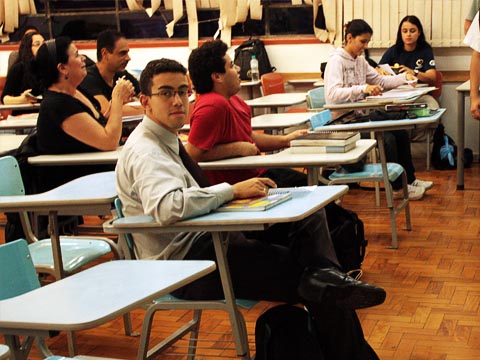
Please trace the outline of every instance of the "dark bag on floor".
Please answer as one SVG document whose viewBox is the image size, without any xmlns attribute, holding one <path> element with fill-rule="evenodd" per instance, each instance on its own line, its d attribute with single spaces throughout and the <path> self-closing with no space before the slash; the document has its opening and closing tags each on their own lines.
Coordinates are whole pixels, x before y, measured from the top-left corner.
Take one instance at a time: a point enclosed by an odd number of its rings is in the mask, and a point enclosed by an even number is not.
<svg viewBox="0 0 480 360">
<path fill-rule="evenodd" d="M 272 72 L 276 70 L 276 68 L 272 67 L 269 60 L 263 41 L 259 39 L 249 39 L 238 46 L 235 50 L 234 63 L 240 67 L 240 78 L 243 80 L 251 80 L 250 71 L 250 64 L 251 56 L 255 55 L 257 60 L 259 64 L 259 74 L 260 76 L 266 73 Z"/>
<path fill-rule="evenodd" d="M 365 255 L 366 247 L 369 241 L 365 240 L 363 222 L 358 218 L 357 214 L 334 203 L 330 203 L 325 208 L 327 220 L 331 237 L 336 253 L 338 259 L 344 271 L 360 270 Z"/>
<path fill-rule="evenodd" d="M 456 167 L 457 147 L 453 139 L 445 133 L 444 125 L 440 123 L 434 133 L 433 140 L 433 145 L 431 157 L 431 163 L 435 169 L 442 170 L 455 169 Z"/>
<path fill-rule="evenodd" d="M 433 138 L 433 145 L 431 157 L 431 162 L 434 168 L 440 170 L 449 170 L 457 168 L 457 147 L 453 139 L 445 133 L 444 125 L 440 123 L 435 131 Z M 473 151 L 469 148 L 464 148 L 464 153 L 463 157 L 464 161 L 464 168 L 470 168 L 473 161 Z"/>
<path fill-rule="evenodd" d="M 324 358 L 313 320 L 308 312 L 303 309 L 290 305 L 278 305 L 268 310 L 257 319 L 255 327 L 255 335 L 256 351 L 255 360 L 323 360 Z"/>
</svg>

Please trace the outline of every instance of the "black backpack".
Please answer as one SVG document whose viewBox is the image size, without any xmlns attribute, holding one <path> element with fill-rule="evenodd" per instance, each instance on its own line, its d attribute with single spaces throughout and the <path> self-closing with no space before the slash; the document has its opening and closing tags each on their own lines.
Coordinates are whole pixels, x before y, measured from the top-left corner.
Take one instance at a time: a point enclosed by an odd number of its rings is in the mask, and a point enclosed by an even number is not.
<svg viewBox="0 0 480 360">
<path fill-rule="evenodd" d="M 431 162 L 434 168 L 439 170 L 456 169 L 457 147 L 453 139 L 445 133 L 444 124 L 439 123 L 437 128 L 434 133 L 433 140 L 433 145 L 431 157 Z M 447 155 L 451 152 L 451 156 Z"/>
<path fill-rule="evenodd" d="M 444 125 L 440 123 L 435 131 L 433 138 L 433 146 L 431 156 L 431 162 L 434 168 L 438 170 L 449 170 L 457 168 L 457 147 L 453 139 L 445 133 Z M 464 168 L 470 168 L 473 161 L 473 151 L 469 148 L 464 148 L 463 160 L 464 162 Z"/>
<path fill-rule="evenodd" d="M 243 80 L 251 80 L 250 71 L 250 62 L 252 55 L 255 55 L 258 61 L 259 65 L 259 74 L 260 76 L 266 73 L 272 72 L 276 70 L 276 68 L 272 67 L 269 60 L 263 41 L 259 39 L 250 39 L 245 41 L 235 49 L 234 63 L 240 67 L 240 78 Z"/>
<path fill-rule="evenodd" d="M 308 312 L 303 309 L 290 305 L 285 305 L 276 306 L 268 310 L 257 319 L 255 327 L 255 335 L 256 351 L 255 360 L 320 360 L 324 359 L 321 346 L 315 328 L 314 321 Z"/>
<path fill-rule="evenodd" d="M 334 203 L 329 203 L 325 208 L 330 234 L 335 250 L 338 259 L 342 267 L 343 271 L 348 272 L 354 270 L 360 270 L 365 255 L 366 247 L 368 243 L 364 235 L 364 226 L 362 220 L 360 220 L 355 212 L 344 208 Z"/>
</svg>

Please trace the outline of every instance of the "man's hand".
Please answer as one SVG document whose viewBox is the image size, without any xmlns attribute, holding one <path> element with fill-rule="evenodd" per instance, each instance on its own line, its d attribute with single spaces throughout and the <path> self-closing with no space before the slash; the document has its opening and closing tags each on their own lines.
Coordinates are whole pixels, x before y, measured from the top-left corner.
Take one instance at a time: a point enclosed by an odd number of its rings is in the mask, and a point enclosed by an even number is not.
<svg viewBox="0 0 480 360">
<path fill-rule="evenodd" d="M 290 146 L 290 141 L 303 135 L 307 134 L 309 130 L 307 129 L 301 129 L 292 132 L 286 135 L 285 136 L 287 143 L 288 141 L 288 146 Z"/>
<path fill-rule="evenodd" d="M 247 156 L 258 155 L 261 153 L 256 144 L 248 142 L 237 142 L 234 144 L 237 144 L 239 152 L 239 156 Z"/>
<path fill-rule="evenodd" d="M 264 196 L 268 193 L 268 189 L 277 187 L 276 183 L 272 180 L 268 178 L 253 178 L 237 183 L 232 186 L 233 187 L 234 199 L 240 199 L 253 197 Z"/>
</svg>

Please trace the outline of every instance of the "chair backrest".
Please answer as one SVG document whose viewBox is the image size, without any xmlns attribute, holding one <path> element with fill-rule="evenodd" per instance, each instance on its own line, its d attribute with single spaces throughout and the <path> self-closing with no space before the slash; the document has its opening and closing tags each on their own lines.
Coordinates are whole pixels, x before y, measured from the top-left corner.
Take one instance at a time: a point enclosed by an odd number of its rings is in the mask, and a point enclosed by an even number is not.
<svg viewBox="0 0 480 360">
<path fill-rule="evenodd" d="M 40 285 L 28 247 L 27 243 L 24 239 L 21 239 L 1 245 L 0 246 L 0 300 L 6 299 L 26 293 L 40 287 Z"/>
<path fill-rule="evenodd" d="M 125 234 L 121 234 L 123 237 L 128 247 L 129 253 L 131 259 L 135 259 L 134 248 L 134 242 L 133 237 L 131 234 L 127 233 Z M 124 216 L 122 208 L 122 204 L 121 200 L 117 197 L 114 201 L 114 205 L 117 215 L 118 218 L 123 218 Z"/>
<path fill-rule="evenodd" d="M 434 86 L 438 89 L 436 90 L 431 92 L 431 95 L 438 101 L 440 97 L 442 92 L 443 80 L 443 74 L 439 71 L 437 69 L 436 74 L 436 82 L 432 85 Z"/>
<path fill-rule="evenodd" d="M 0 157 L 0 174 L 6 174 L 2 178 L 0 182 L 0 196 L 8 196 L 25 195 L 25 190 L 18 162 L 14 157 L 10 156 Z"/>
<path fill-rule="evenodd" d="M 278 93 L 285 93 L 285 89 L 284 80 L 283 76 L 281 74 L 274 72 L 269 73 L 261 75 L 261 85 L 263 96 Z"/>
<path fill-rule="evenodd" d="M 317 109 L 322 108 L 325 104 L 325 96 L 324 87 L 322 86 L 323 87 L 318 87 L 314 89 L 312 89 L 307 92 L 307 107 L 310 109 Z"/>
</svg>

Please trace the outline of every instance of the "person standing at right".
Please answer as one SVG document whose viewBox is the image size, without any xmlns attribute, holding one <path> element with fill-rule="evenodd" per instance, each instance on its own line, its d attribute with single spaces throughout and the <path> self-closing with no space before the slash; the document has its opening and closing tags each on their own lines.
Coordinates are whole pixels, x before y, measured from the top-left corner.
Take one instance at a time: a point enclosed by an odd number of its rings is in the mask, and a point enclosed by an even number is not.
<svg viewBox="0 0 480 360">
<path fill-rule="evenodd" d="M 465 18 L 464 28 L 464 32 L 466 35 L 472 23 L 474 18 L 480 7 L 480 0 L 473 0 L 471 4 L 470 8 Z"/>
<path fill-rule="evenodd" d="M 472 53 L 470 67 L 470 95 L 471 99 L 470 104 L 472 117 L 480 121 L 480 97 L 479 93 L 480 79 L 480 28 L 479 13 L 477 8 L 477 13 L 474 18 L 472 24 L 469 29 L 464 39 L 464 43 L 468 45 L 473 49 Z"/>
</svg>

